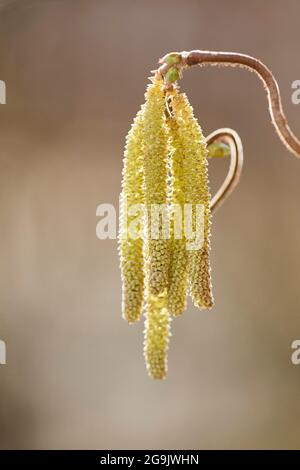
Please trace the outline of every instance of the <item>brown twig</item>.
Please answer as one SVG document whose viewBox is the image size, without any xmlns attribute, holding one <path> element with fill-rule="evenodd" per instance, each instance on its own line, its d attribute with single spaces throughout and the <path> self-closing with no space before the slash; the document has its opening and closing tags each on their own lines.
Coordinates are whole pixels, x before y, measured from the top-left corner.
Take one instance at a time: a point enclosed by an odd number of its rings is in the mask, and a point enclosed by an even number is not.
<svg viewBox="0 0 300 470">
<path fill-rule="evenodd" d="M 207 146 L 216 141 L 221 141 L 227 144 L 230 149 L 230 166 L 226 178 L 217 192 L 213 197 L 211 201 L 210 206 L 212 213 L 215 213 L 216 211 L 230 195 L 236 187 L 239 182 L 243 165 L 243 151 L 242 142 L 237 132 L 232 129 L 226 128 L 222 128 L 215 131 L 206 138 Z"/>
<path fill-rule="evenodd" d="M 248 70 L 256 72 L 263 83 L 267 92 L 270 116 L 273 124 L 281 140 L 288 150 L 292 152 L 295 156 L 300 157 L 300 142 L 292 132 L 289 127 L 288 123 L 282 108 L 280 93 L 278 85 L 272 73 L 262 62 L 255 58 L 244 54 L 229 52 L 221 52 L 195 50 L 188 52 L 175 53 L 181 58 L 175 66 L 181 70 L 196 65 L 208 65 L 240 66 Z M 157 71 L 163 75 L 165 75 L 168 69 L 174 66 L 169 64 L 167 59 L 170 54 L 168 54 L 159 62 L 163 65 Z"/>
</svg>

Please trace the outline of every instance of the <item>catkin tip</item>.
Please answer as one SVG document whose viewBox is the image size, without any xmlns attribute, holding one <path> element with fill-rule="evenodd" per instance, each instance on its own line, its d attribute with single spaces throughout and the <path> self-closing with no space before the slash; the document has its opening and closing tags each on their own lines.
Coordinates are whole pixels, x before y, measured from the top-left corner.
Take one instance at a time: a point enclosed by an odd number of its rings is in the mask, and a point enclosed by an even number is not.
<svg viewBox="0 0 300 470">
<path fill-rule="evenodd" d="M 155 379 L 162 379 L 166 377 L 168 365 L 167 364 L 167 355 L 170 332 L 170 316 L 167 307 L 167 291 L 158 296 L 153 296 L 152 294 L 148 294 L 146 309 L 146 317 L 144 335 L 145 333 L 144 346 L 144 355 L 149 376 Z"/>
</svg>

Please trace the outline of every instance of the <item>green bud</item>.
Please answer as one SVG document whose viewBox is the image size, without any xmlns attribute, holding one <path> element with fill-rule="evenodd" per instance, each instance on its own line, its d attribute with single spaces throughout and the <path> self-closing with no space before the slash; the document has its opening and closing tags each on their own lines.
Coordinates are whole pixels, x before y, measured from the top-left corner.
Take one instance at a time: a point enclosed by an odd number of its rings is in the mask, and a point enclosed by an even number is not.
<svg viewBox="0 0 300 470">
<path fill-rule="evenodd" d="M 214 142 L 208 146 L 208 157 L 211 158 L 222 158 L 230 156 L 230 147 L 226 144 L 222 142 Z"/>
<path fill-rule="evenodd" d="M 173 83 L 180 79 L 180 74 L 179 70 L 175 67 L 170 67 L 166 73 L 165 78 L 167 82 L 172 83 Z"/>
<path fill-rule="evenodd" d="M 181 62 L 181 55 L 178 53 L 169 53 L 171 54 L 167 54 L 163 59 L 163 60 L 166 64 L 171 66 L 172 65 L 177 64 Z"/>
</svg>

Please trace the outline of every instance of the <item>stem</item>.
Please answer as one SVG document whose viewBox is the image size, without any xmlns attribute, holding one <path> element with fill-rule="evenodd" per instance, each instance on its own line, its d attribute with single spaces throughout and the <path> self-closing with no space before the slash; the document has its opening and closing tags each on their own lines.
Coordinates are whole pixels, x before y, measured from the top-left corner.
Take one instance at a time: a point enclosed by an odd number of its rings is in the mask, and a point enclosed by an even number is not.
<svg viewBox="0 0 300 470">
<path fill-rule="evenodd" d="M 218 208 L 220 207 L 233 191 L 236 187 L 239 181 L 241 174 L 243 163 L 243 149 L 241 140 L 236 131 L 228 128 L 223 128 L 215 131 L 208 136 L 206 140 L 208 145 L 217 140 L 228 144 L 230 148 L 230 166 L 226 177 L 223 183 L 211 201 L 210 206 L 212 213 L 215 213 Z"/>
<path fill-rule="evenodd" d="M 255 58 L 248 55 L 237 53 L 194 50 L 195 51 L 176 53 L 181 57 L 181 61 L 177 66 L 180 70 L 197 65 L 208 65 L 240 66 L 256 73 L 262 81 L 266 90 L 267 94 L 270 115 L 273 124 L 281 140 L 288 150 L 292 152 L 295 156 L 300 157 L 300 142 L 292 132 L 289 127 L 288 123 L 282 108 L 281 98 L 278 85 L 272 73 L 262 62 Z M 169 54 L 161 60 L 162 65 L 158 70 L 163 76 L 170 67 L 166 62 L 166 58 L 170 55 Z"/>
</svg>

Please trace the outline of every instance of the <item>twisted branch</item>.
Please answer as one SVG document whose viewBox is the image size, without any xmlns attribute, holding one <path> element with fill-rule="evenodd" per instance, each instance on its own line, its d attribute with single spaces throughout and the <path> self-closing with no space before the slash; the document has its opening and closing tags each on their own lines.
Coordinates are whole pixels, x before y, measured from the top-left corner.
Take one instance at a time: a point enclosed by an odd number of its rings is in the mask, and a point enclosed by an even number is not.
<svg viewBox="0 0 300 470">
<path fill-rule="evenodd" d="M 209 65 L 240 66 L 256 73 L 262 81 L 267 92 L 270 116 L 277 133 L 286 148 L 296 156 L 300 158 L 300 142 L 292 132 L 289 127 L 288 123 L 282 108 L 281 98 L 278 85 L 272 73 L 262 62 L 255 58 L 248 55 L 237 53 L 194 50 L 189 52 L 173 53 L 168 54 L 160 60 L 161 66 L 157 71 L 167 79 L 167 85 L 172 86 L 172 82 L 168 82 L 168 72 L 172 69 L 177 69 L 180 76 L 183 69 L 198 65 Z M 171 76 L 169 72 L 169 77 L 174 76 L 174 72 Z"/>
<path fill-rule="evenodd" d="M 236 187 L 239 181 L 243 165 L 243 149 L 241 140 L 236 131 L 228 128 L 223 128 L 215 131 L 208 136 L 206 140 L 208 145 L 216 141 L 220 141 L 226 143 L 230 149 L 230 166 L 226 177 L 223 183 L 211 201 L 210 206 L 212 213 L 215 213 L 218 208 L 220 207 L 233 191 Z"/>
</svg>

